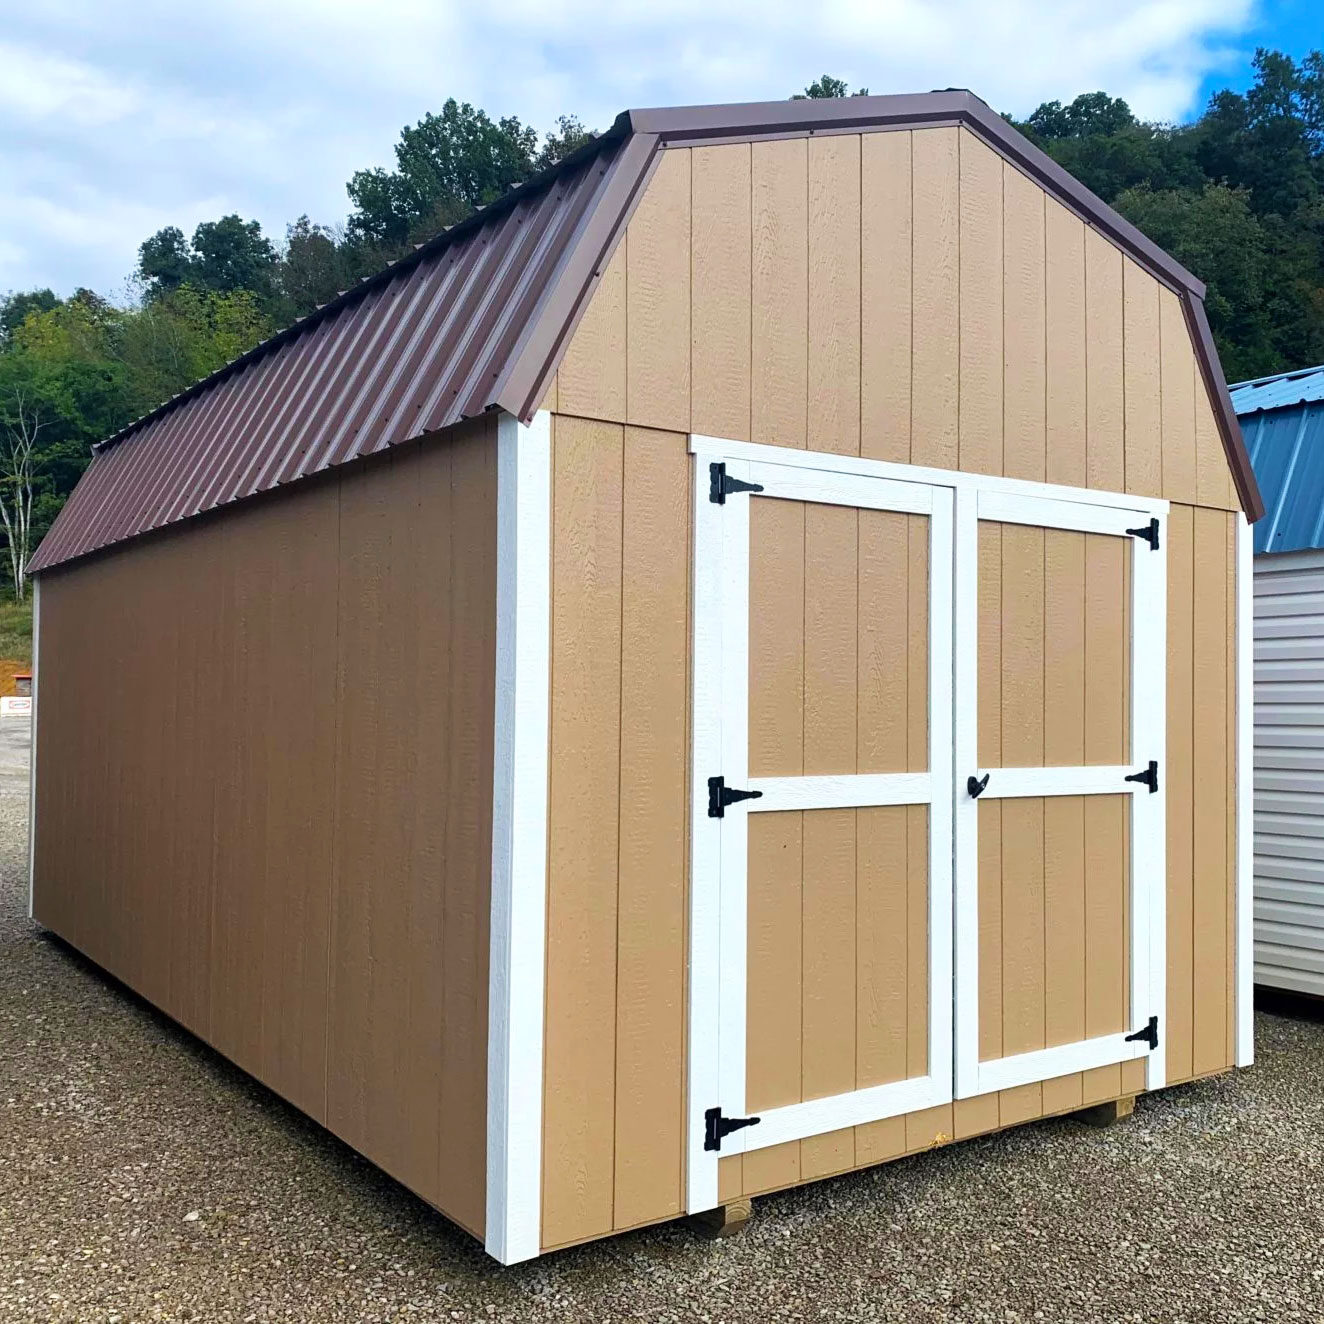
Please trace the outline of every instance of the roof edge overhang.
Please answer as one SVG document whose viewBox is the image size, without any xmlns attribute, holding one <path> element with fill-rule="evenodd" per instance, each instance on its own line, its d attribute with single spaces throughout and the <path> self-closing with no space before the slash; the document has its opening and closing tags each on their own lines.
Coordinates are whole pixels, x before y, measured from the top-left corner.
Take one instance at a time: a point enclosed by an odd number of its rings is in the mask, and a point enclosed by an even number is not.
<svg viewBox="0 0 1324 1324">
<path fill-rule="evenodd" d="M 926 93 L 626 110 L 608 133 L 631 135 L 582 244 L 566 266 L 539 319 L 494 393 L 495 403 L 527 422 L 538 407 L 592 293 L 645 188 L 661 149 L 832 134 L 964 126 L 1178 296 L 1242 506 L 1251 523 L 1265 511 L 1204 309 L 1205 284 L 969 91 L 953 89 Z"/>
</svg>

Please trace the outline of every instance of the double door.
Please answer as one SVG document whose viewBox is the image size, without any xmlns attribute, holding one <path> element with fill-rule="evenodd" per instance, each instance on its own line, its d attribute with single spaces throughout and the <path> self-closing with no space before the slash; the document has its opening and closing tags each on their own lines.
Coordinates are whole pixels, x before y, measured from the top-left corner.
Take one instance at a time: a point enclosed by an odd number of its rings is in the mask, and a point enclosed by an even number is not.
<svg viewBox="0 0 1324 1324">
<path fill-rule="evenodd" d="M 691 922 L 689 1208 L 715 1205 L 719 1158 L 809 1139 L 963 1098 L 1145 1056 L 1150 1087 L 1161 1082 L 1165 504 L 696 438 Z"/>
</svg>

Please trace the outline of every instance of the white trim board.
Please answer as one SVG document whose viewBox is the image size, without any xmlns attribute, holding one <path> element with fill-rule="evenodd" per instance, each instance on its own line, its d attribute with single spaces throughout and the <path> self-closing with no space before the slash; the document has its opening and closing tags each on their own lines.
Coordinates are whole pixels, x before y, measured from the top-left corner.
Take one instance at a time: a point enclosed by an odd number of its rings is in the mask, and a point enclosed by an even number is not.
<svg viewBox="0 0 1324 1324">
<path fill-rule="evenodd" d="M 1235 1065 L 1242 1067 L 1254 1064 L 1253 982 L 1254 978 L 1253 929 L 1253 696 L 1254 692 L 1253 629 L 1253 530 L 1243 513 L 1238 517 L 1236 539 L 1236 648 L 1236 774 L 1235 813 L 1236 846 L 1235 869 L 1236 902 L 1235 993 L 1236 998 Z"/>
<path fill-rule="evenodd" d="M 1133 511 L 1150 516 L 1165 516 L 1171 504 L 1165 499 L 1057 485 L 848 456 L 725 439 L 693 433 L 690 438 L 690 453 L 712 460 L 742 460 L 788 468 L 883 479 L 905 484 L 950 488 L 958 493 L 969 490 L 1007 496 L 1023 496 L 1042 500 L 1047 498 L 1079 504 Z"/>
<path fill-rule="evenodd" d="M 505 412 L 499 416 L 497 450 L 497 621 L 488 1050 L 485 1250 L 502 1264 L 510 1264 L 537 1256 L 541 1249 L 541 1157 L 550 655 L 551 415 L 541 410 L 526 427 Z"/>
</svg>

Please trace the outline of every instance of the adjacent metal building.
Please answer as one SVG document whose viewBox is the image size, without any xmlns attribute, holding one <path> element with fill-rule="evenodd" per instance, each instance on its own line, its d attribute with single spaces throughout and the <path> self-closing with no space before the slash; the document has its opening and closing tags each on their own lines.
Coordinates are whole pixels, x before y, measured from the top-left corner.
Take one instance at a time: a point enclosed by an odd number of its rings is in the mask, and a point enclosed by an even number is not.
<svg viewBox="0 0 1324 1324">
<path fill-rule="evenodd" d="M 1255 981 L 1265 986 L 1324 996 L 1324 366 L 1242 383 L 1231 390 L 1266 505 L 1266 515 L 1255 527 L 1255 663 Z"/>
<path fill-rule="evenodd" d="M 1019 1123 L 1212 1074 L 1250 1060 L 1249 529 L 1260 500 L 1210 338 L 1200 283 L 966 92 L 629 112 L 588 148 L 105 442 L 34 561 L 38 595 L 33 914 L 447 1214 L 507 1262 Z"/>
</svg>

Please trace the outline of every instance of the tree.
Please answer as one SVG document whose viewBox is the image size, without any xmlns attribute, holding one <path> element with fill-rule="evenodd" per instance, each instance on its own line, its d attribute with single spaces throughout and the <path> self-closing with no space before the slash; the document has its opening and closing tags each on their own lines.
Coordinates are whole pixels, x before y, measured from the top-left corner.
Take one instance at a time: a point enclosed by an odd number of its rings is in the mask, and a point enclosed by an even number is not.
<svg viewBox="0 0 1324 1324">
<path fill-rule="evenodd" d="M 283 320 L 292 320 L 305 315 L 334 297 L 352 282 L 348 253 L 341 238 L 330 227 L 314 224 L 306 214 L 287 227 L 285 248 L 279 259 L 276 272 L 277 280 L 285 301 Z"/>
<path fill-rule="evenodd" d="M 49 288 L 43 288 L 9 294 L 0 299 L 0 348 L 9 342 L 30 313 L 48 311 L 58 305 L 59 300 Z"/>
<path fill-rule="evenodd" d="M 531 174 L 538 145 L 537 132 L 513 117 L 493 121 L 485 112 L 451 98 L 444 103 L 441 114 L 428 114 L 414 126 L 403 129 L 395 150 L 397 169 L 389 172 L 381 168 L 356 172 L 346 188 L 355 209 L 347 225 L 351 237 L 375 247 L 397 251 L 411 240 L 428 237 L 461 219 L 478 206 L 490 203 Z"/>
<path fill-rule="evenodd" d="M 824 74 L 808 85 L 802 93 L 793 94 L 792 100 L 844 98 L 850 96 L 867 96 L 869 92 L 868 88 L 861 87 L 854 93 L 850 92 L 846 81 Z"/>
<path fill-rule="evenodd" d="M 247 290 L 267 300 L 272 296 L 277 258 L 271 243 L 262 233 L 260 223 L 231 214 L 196 226 L 191 242 L 186 242 L 182 230 L 168 225 L 151 236 L 140 246 L 138 273 L 149 299 L 158 299 L 186 285 L 220 292 Z"/>
<path fill-rule="evenodd" d="M 0 431 L 0 517 L 6 537 L 6 550 L 11 583 L 16 599 L 22 601 L 25 595 L 25 575 L 32 548 L 32 514 L 34 494 L 34 459 L 39 435 L 50 424 L 37 398 L 20 382 L 7 383 L 6 398 L 0 405 L 4 424 Z"/>
<path fill-rule="evenodd" d="M 192 240 L 192 282 L 207 290 L 222 292 L 247 291 L 261 298 L 269 298 L 273 291 L 273 277 L 277 259 L 272 244 L 263 234 L 259 222 L 242 220 L 237 214 L 229 214 L 216 221 L 198 224 Z"/>
<path fill-rule="evenodd" d="M 556 132 L 546 134 L 544 143 L 533 163 L 535 170 L 542 170 L 558 163 L 597 137 L 596 132 L 585 129 L 578 117 L 571 115 L 558 116 Z"/>
<path fill-rule="evenodd" d="M 138 275 L 145 284 L 150 297 L 157 297 L 184 284 L 192 274 L 193 258 L 183 232 L 176 226 L 167 226 L 158 231 L 142 243 L 139 250 Z"/>
</svg>

